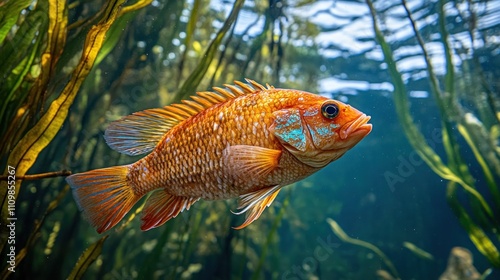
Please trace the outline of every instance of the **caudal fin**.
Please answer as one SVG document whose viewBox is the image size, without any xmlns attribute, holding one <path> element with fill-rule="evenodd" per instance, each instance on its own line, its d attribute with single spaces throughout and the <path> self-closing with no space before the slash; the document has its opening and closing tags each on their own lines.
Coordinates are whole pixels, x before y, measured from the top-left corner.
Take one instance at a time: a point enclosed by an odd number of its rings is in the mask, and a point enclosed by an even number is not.
<svg viewBox="0 0 500 280">
<path fill-rule="evenodd" d="M 128 166 L 118 166 L 114 167 L 99 169 L 72 175 L 65 179 L 72 188 L 73 195 L 80 209 L 99 234 L 108 230 L 117 224 L 130 210 L 140 197 L 135 194 L 133 188 L 128 184 L 127 180 Z"/>
</svg>

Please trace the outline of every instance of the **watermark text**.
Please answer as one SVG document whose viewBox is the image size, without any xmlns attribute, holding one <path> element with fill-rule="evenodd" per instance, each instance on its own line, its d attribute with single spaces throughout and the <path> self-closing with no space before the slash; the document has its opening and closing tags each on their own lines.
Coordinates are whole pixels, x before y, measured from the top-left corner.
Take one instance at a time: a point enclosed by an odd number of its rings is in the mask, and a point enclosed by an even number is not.
<svg viewBox="0 0 500 280">
<path fill-rule="evenodd" d="M 16 172 L 15 167 L 8 165 L 8 175 L 7 182 L 8 186 L 7 197 L 8 209 L 7 226 L 9 234 L 7 244 L 8 242 L 7 258 L 8 270 L 15 273 L 16 261 L 16 255 L 15 244 L 16 242 L 15 237 L 15 233 L 16 223 L 17 219 L 15 214 L 16 186 Z"/>
</svg>

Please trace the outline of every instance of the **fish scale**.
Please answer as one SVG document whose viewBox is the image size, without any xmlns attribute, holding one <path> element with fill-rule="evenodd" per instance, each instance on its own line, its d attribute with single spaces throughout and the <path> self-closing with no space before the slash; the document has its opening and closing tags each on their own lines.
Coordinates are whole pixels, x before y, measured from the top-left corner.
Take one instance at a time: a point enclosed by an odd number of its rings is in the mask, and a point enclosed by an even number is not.
<svg viewBox="0 0 500 280">
<path fill-rule="evenodd" d="M 277 89 L 268 85 L 264 86 L 247 79 L 248 84 L 235 81 L 236 86 L 226 85 L 226 89 L 214 88 L 214 92 L 200 92 L 179 104 L 138 112 L 110 124 L 105 134 L 108 145 L 119 152 L 132 155 L 148 154 L 135 163 L 78 173 L 67 178 L 79 207 L 98 232 L 104 232 L 117 224 L 139 199 L 149 192 L 153 192 L 146 202 L 143 213 L 141 229 L 146 230 L 160 226 L 184 210 L 200 199 L 211 200 L 240 197 L 239 214 L 246 213 L 246 221 L 236 229 L 244 228 L 257 219 L 273 201 L 282 187 L 305 178 L 340 157 L 371 131 L 371 124 L 367 124 L 369 117 L 346 104 L 307 92 L 289 89 Z"/>
<path fill-rule="evenodd" d="M 163 141 L 157 148 L 158 152 L 150 154 L 132 166 L 140 172 L 143 166 L 149 166 L 151 161 L 157 166 L 170 166 L 174 168 L 166 168 L 164 172 L 157 172 L 149 175 L 160 179 L 154 181 L 160 183 L 154 185 L 132 181 L 134 185 L 146 193 L 163 186 L 173 194 L 179 196 L 199 196 L 205 199 L 221 199 L 235 197 L 257 186 L 266 185 L 274 185 L 294 175 L 292 172 L 282 173 L 280 177 L 270 175 L 272 180 L 265 178 L 250 185 L 241 178 L 237 179 L 224 177 L 224 162 L 220 159 L 225 147 L 236 145 L 252 145 L 271 148 L 275 148 L 279 146 L 277 139 L 264 135 L 263 130 L 253 133 L 253 123 L 261 122 L 262 129 L 266 129 L 271 125 L 271 113 L 276 109 L 268 104 L 260 105 L 259 99 L 268 99 L 267 95 L 254 94 L 245 98 L 240 98 L 207 111 L 206 114 L 195 117 L 181 124 L 176 128 L 183 133 L 178 135 L 174 130 L 169 142 Z M 235 108 L 245 108 L 244 114 L 234 114 Z M 224 185 L 220 186 L 218 178 L 223 178 Z M 186 178 L 192 176 L 192 182 L 188 182 Z M 277 103 L 275 107 L 283 107 L 283 104 Z M 282 92 L 276 92 L 276 96 L 285 94 Z M 220 112 L 226 112 L 221 120 Z M 200 155 L 203 160 L 196 160 Z M 202 119 L 208 119 L 208 121 L 199 121 Z M 196 134 L 203 135 L 196 138 Z M 232 131 L 238 132 L 233 135 Z M 217 129 L 213 129 L 214 125 Z"/>
</svg>

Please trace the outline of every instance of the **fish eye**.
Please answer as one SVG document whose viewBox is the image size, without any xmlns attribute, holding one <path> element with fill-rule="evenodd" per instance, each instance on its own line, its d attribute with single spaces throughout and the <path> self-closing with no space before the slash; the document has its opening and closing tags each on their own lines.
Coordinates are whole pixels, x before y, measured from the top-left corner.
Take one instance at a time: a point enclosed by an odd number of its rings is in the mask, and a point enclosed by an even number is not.
<svg viewBox="0 0 500 280">
<path fill-rule="evenodd" d="M 329 119 L 333 119 L 334 118 L 338 115 L 339 111 L 339 108 L 337 104 L 333 103 L 326 103 L 322 105 L 321 109 L 323 116 Z"/>
</svg>

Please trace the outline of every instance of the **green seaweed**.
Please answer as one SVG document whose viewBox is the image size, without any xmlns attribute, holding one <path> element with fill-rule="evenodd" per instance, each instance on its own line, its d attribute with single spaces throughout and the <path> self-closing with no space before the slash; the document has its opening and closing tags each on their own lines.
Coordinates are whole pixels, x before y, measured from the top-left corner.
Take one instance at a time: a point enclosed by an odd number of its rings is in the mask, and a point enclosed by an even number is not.
<svg viewBox="0 0 500 280">
<path fill-rule="evenodd" d="M 50 143 L 57 133 L 65 120 L 69 109 L 82 83 L 91 69 L 95 59 L 104 39 L 106 33 L 117 14 L 118 8 L 123 2 L 115 2 L 110 4 L 105 12 L 106 16 L 101 23 L 95 26 L 89 31 L 80 62 L 75 69 L 73 77 L 65 87 L 57 99 L 53 101 L 47 111 L 38 122 L 23 138 L 14 148 L 8 159 L 9 164 L 15 167 L 18 176 L 23 176 L 35 162 L 40 152 Z M 7 192 L 0 194 L 3 202 L 2 207 L 2 217 L 7 217 L 8 207 L 5 197 Z M 2 189 L 7 189 L 6 182 L 0 182 Z M 2 235 L 2 244 L 5 243 Z M 48 79 L 44 79 L 45 84 Z M 17 184 L 21 184 L 20 179 Z"/>
<path fill-rule="evenodd" d="M 35 244 L 35 243 L 40 236 L 40 232 L 44 223 L 46 219 L 56 208 L 61 202 L 68 192 L 70 187 L 67 184 L 59 193 L 50 203 L 44 213 L 39 219 L 35 221 L 34 229 L 31 231 L 25 246 L 18 253 L 16 257 L 16 266 L 19 266 L 20 264 L 28 254 L 31 250 Z M 9 267 L 5 267 L 0 275 L 0 279 L 6 279 L 13 272 L 7 268 Z M 5 241 L 4 245 L 7 243 Z"/>
<path fill-rule="evenodd" d="M 225 35 L 237 18 L 240 10 L 243 5 L 245 1 L 243 0 L 236 0 L 230 13 L 227 19 L 224 23 L 222 27 L 208 47 L 203 56 L 201 60 L 191 74 L 186 80 L 183 84 L 179 90 L 179 93 L 174 101 L 174 102 L 178 102 L 183 99 L 186 99 L 188 96 L 193 94 L 206 73 L 215 56 L 216 53 Z"/>
<path fill-rule="evenodd" d="M 279 227 L 281 221 L 289 203 L 291 193 L 290 189 L 287 193 L 287 195 L 283 201 L 278 213 L 275 217 L 270 230 L 267 235 L 257 266 L 252 276 L 252 280 L 261 279 L 261 271 L 264 264 L 268 249 L 270 246 L 274 238 Z"/>
<path fill-rule="evenodd" d="M 224 9 L 208 1 L 130 1 L 118 11 L 116 19 L 109 29 L 88 75 L 80 85 L 67 116 L 55 135 L 38 155 L 29 172 L 40 174 L 58 170 L 70 170 L 74 173 L 107 166 L 128 164 L 138 159 L 118 154 L 107 146 L 102 136 L 109 122 L 143 109 L 160 107 L 193 94 L 196 89 L 207 89 L 245 77 L 282 87 L 318 92 L 318 79 L 341 75 L 370 82 L 387 77 L 379 68 L 379 61 L 370 59 L 366 54 L 352 54 L 335 46 L 318 46 L 314 38 L 324 32 L 339 30 L 337 26 L 319 26 L 295 12 L 316 5 L 314 1 L 284 1 L 224 2 Z M 38 224 L 34 222 L 62 192 L 64 183 L 60 178 L 18 182 L 17 214 L 25 223 L 19 223 L 16 248 L 27 248 L 12 279 L 47 278 L 58 270 L 60 279 L 69 276 L 100 279 L 219 278 L 294 278 L 280 274 L 297 267 L 304 268 L 302 261 L 314 257 L 315 239 L 332 233 L 323 222 L 325 215 L 340 215 L 350 202 L 338 199 L 336 191 L 350 184 L 352 179 L 340 175 L 351 162 L 347 157 L 331 166 L 340 169 L 334 179 L 320 174 L 299 184 L 306 189 L 280 197 L 252 226 L 238 232 L 230 228 L 238 219 L 228 211 L 236 207 L 235 202 L 199 202 L 190 210 L 157 229 L 146 232 L 139 231 L 141 205 L 103 241 L 81 216 L 73 199 L 67 193 L 52 212 Z M 105 18 L 104 10 L 109 1 L 38 1 L 20 16 L 18 12 L 8 14 L 17 21 L 0 45 L 1 77 L 7 78 L 0 85 L 0 95 L 6 102 L 1 104 L 2 134 L 9 135 L 1 144 L 2 164 L 7 164 L 9 152 L 51 109 L 51 103 L 57 100 L 81 59 L 82 44 L 92 28 Z M 447 106 L 464 97 L 461 91 L 473 80 L 475 85 L 487 82 L 476 73 L 476 66 L 471 60 L 468 66 L 446 65 L 456 71 L 437 80 L 438 96 L 445 106 L 441 118 L 452 118 L 451 131 L 444 131 L 447 148 L 442 155 L 428 144 L 418 128 L 406 128 L 411 143 L 423 142 L 420 154 L 434 171 L 457 184 L 448 198 L 454 212 L 467 225 L 481 251 L 495 257 L 495 226 L 490 219 L 498 214 L 498 189 L 495 184 L 500 170 L 495 150 L 500 128 L 497 117 L 478 95 L 471 94 L 469 101 L 477 107 L 467 119 Z M 317 267 L 306 272 L 319 278 L 366 279 L 371 277 L 381 262 L 362 258 L 353 261 L 352 254 L 336 250 L 323 261 L 316 259 Z M 476 189 L 461 156 L 457 154 L 455 143 L 469 148 L 483 172 L 470 169 L 470 173 L 483 175 L 488 187 Z M 388 226 L 386 239 L 380 241 L 392 256 L 401 247 L 398 241 L 401 228 L 389 221 L 382 221 Z M 404 90 L 394 95 L 401 118 L 409 118 L 410 125 L 420 120 L 408 114 L 411 105 Z M 350 103 L 373 116 L 374 123 L 381 120 L 360 101 L 363 94 L 348 96 Z M 428 228 L 421 221 L 422 209 L 416 206 L 411 213 L 416 219 L 415 228 L 422 233 Z M 364 184 L 378 175 L 366 170 L 358 178 Z M 376 147 L 381 139 L 371 137 L 358 146 Z M 323 56 L 320 51 L 341 51 L 343 55 L 337 58 Z M 364 156 L 370 161 L 380 154 L 372 150 Z M 359 225 L 360 234 L 370 233 L 371 227 Z M 463 79 L 462 67 L 470 67 L 469 78 Z M 56 36 L 56 25 L 49 23 L 61 23 L 61 38 Z M 245 30 L 236 29 L 236 20 L 244 24 Z M 50 60 L 43 65 L 41 58 L 51 53 Z M 450 44 L 447 56 L 457 51 Z M 334 8 L 317 13 L 334 14 Z M 322 94 L 339 93 L 327 88 Z M 52 243 L 50 255 L 43 252 Z M 454 88 L 445 85 L 454 79 Z M 488 98 L 496 98 L 492 88 Z M 375 126 L 374 135 L 382 130 Z M 65 17 L 68 21 L 66 27 L 62 24 Z M 425 236 L 418 244 L 427 242 Z M 359 208 L 370 207 L 368 202 Z M 398 149 L 406 144 L 398 142 Z M 428 30 L 420 29 L 425 36 Z M 9 4 L 22 2 L 10 0 Z M 0 25 L 2 32 L 8 28 Z M 417 44 L 409 41 L 401 44 Z M 66 7 L 54 5 L 65 3 Z M 298 246 L 288 246 L 292 242 Z"/>
<path fill-rule="evenodd" d="M 109 236 L 105 235 L 89 246 L 82 254 L 79 258 L 73 269 L 67 278 L 68 279 L 81 279 L 82 277 L 89 267 L 100 255 L 105 241 Z"/>
<path fill-rule="evenodd" d="M 18 19 L 22 10 L 26 8 L 31 4 L 32 0 L 22 0 L 18 1 L 7 1 L 4 5 L 0 11 L 0 42 L 4 42 L 5 38 Z"/>
<path fill-rule="evenodd" d="M 415 150 L 433 171 L 442 178 L 451 181 L 448 185 L 448 202 L 472 241 L 481 253 L 496 267 L 500 267 L 500 258 L 496 246 L 476 223 L 486 230 L 495 229 L 491 232 L 500 239 L 500 225 L 498 221 L 498 208 L 500 204 L 500 199 L 498 187 L 494 182 L 492 171 L 482 153 L 478 152 L 478 144 L 488 140 L 482 138 L 480 133 L 471 134 L 475 132 L 467 120 L 467 115 L 459 104 L 459 97 L 455 92 L 456 75 L 451 55 L 452 51 L 448 42 L 448 34 L 445 24 L 446 14 L 443 7 L 446 1 L 439 1 L 439 22 L 442 44 L 445 50 L 446 72 L 444 79 L 444 89 L 440 89 L 439 80 L 434 70 L 420 33 L 404 0 L 402 2 L 425 59 L 431 91 L 440 113 L 441 118 L 443 146 L 447 156 L 446 165 L 441 158 L 428 144 L 416 125 L 410 114 L 409 103 L 404 82 L 400 73 L 396 66 L 391 49 L 378 25 L 376 12 L 371 0 L 367 0 L 373 22 L 373 26 L 376 38 L 382 49 L 389 72 L 394 84 L 394 99 L 398 116 L 408 140 Z M 493 196 L 493 208 L 487 201 L 484 196 L 474 185 L 474 179 L 470 173 L 467 165 L 460 152 L 461 148 L 454 133 L 454 126 L 458 126 L 458 131 L 472 150 L 476 159 L 483 170 L 490 192 Z M 469 195 L 469 203 L 477 222 L 470 217 L 464 207 L 457 200 L 454 187 L 458 183 Z"/>
<path fill-rule="evenodd" d="M 388 267 L 391 272 L 393 276 L 399 279 L 399 274 L 395 267 L 388 257 L 376 246 L 368 242 L 361 240 L 352 238 L 348 236 L 338 224 L 337 222 L 330 218 L 328 218 L 327 221 L 335 235 L 344 242 L 359 246 L 370 250 L 380 257 L 384 264 Z"/>
<path fill-rule="evenodd" d="M 414 244 L 410 242 L 404 242 L 403 245 L 403 247 L 407 248 L 409 250 L 414 254 L 419 257 L 423 259 L 429 260 L 433 260 L 434 258 L 431 254 L 422 249 L 418 247 Z"/>
</svg>

